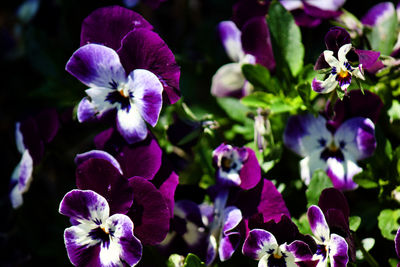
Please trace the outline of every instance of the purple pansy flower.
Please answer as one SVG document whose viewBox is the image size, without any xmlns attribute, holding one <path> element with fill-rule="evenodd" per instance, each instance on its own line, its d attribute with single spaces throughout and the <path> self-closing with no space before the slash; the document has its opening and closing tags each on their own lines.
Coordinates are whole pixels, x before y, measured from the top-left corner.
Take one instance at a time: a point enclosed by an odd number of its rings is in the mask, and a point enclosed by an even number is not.
<svg viewBox="0 0 400 267">
<path fill-rule="evenodd" d="M 305 242 L 296 240 L 289 244 L 286 243 L 278 244 L 277 240 L 273 234 L 263 229 L 252 229 L 249 233 L 243 245 L 242 252 L 243 254 L 259 261 L 258 265 L 259 267 L 278 266 L 287 266 L 294 267 L 299 266 L 295 263 L 297 262 L 307 261 L 311 259 L 312 253 Z M 308 251 L 308 254 L 303 252 Z"/>
<path fill-rule="evenodd" d="M 118 54 L 112 49 L 102 45 L 94 44 L 88 44 L 78 49 L 67 62 L 66 69 L 69 72 L 83 83 L 90 88 L 85 91 L 89 97 L 80 102 L 78 109 L 78 119 L 81 123 L 94 117 L 99 118 L 109 111 L 116 110 L 116 122 L 118 130 L 128 143 L 134 143 L 145 139 L 148 131 L 145 122 L 147 122 L 154 127 L 158 120 L 162 105 L 162 93 L 163 87 L 160 81 L 152 72 L 142 69 L 135 69 L 127 75 L 120 61 Z"/>
<path fill-rule="evenodd" d="M 145 69 L 155 74 L 163 86 L 163 100 L 167 103 L 173 104 L 180 99 L 180 91 L 179 87 L 180 69 L 176 62 L 173 54 L 166 44 L 157 33 L 153 32 L 153 26 L 140 15 L 133 11 L 119 6 L 110 6 L 97 9 L 83 20 L 81 34 L 81 46 L 91 43 L 100 44 L 111 48 L 118 53 L 121 63 L 127 74 L 136 69 Z"/>
<path fill-rule="evenodd" d="M 252 90 L 252 86 L 245 78 L 241 69 L 243 64 L 260 64 L 272 71 L 275 67 L 275 62 L 273 54 L 269 31 L 265 18 L 260 16 L 256 16 L 250 18 L 239 28 L 234 21 L 224 21 L 219 23 L 218 28 L 220 38 L 224 46 L 226 53 L 233 62 L 225 65 L 218 69 L 212 79 L 211 92 L 214 96 L 220 97 L 231 96 L 239 98 L 249 94 Z"/>
<path fill-rule="evenodd" d="M 217 170 L 216 177 L 217 175 L 217 182 L 222 185 L 234 185 L 246 190 L 254 187 L 261 180 L 261 169 L 255 154 L 253 150 L 245 147 L 241 148 L 231 146 L 223 143 L 213 151 L 213 163 Z"/>
<path fill-rule="evenodd" d="M 78 155 L 75 161 L 78 165 L 76 173 L 76 183 L 78 188 L 84 190 L 92 190 L 106 198 L 110 206 L 110 214 L 119 213 L 125 214 L 131 218 L 135 225 L 135 234 L 143 244 L 148 244 L 152 245 L 160 243 L 165 237 L 168 232 L 169 228 L 170 213 L 168 200 L 164 196 L 153 184 L 146 179 L 138 176 L 127 178 L 121 172 L 121 168 L 117 160 L 109 154 L 103 151 L 98 151 L 94 150 L 83 154 Z"/>
<path fill-rule="evenodd" d="M 15 168 L 11 176 L 9 197 L 14 210 L 23 204 L 22 194 L 28 191 L 32 179 L 33 167 L 39 164 L 44 154 L 44 144 L 51 142 L 57 133 L 59 126 L 58 114 L 55 109 L 45 109 L 35 115 L 16 123 L 15 135 L 17 148 L 22 155 L 21 160 Z"/>
<path fill-rule="evenodd" d="M 72 190 L 66 194 L 60 204 L 59 211 L 60 213 L 69 217 L 73 226 L 66 229 L 64 233 L 64 239 L 69 259 L 74 266 L 122 266 L 124 263 L 130 266 L 134 266 L 140 261 L 142 254 L 142 245 L 138 239 L 134 236 L 134 225 L 128 216 L 121 214 L 115 214 L 110 217 L 110 209 L 105 198 L 91 190 Z"/>
<path fill-rule="evenodd" d="M 313 258 L 315 260 L 319 260 L 317 267 L 327 266 L 328 257 L 332 266 L 347 266 L 348 260 L 349 260 L 348 253 L 348 245 L 345 239 L 337 234 L 331 233 L 323 212 L 317 205 L 313 205 L 308 208 L 307 214 L 311 229 L 314 235 L 315 240 L 317 244 L 317 249 L 316 253 Z"/>
<path fill-rule="evenodd" d="M 317 26 L 321 23 L 323 19 L 331 19 L 337 17 L 342 13 L 339 9 L 345 2 L 345 0 L 333 0 L 321 1 L 303 0 L 299 1 L 285 0 L 280 0 L 280 2 L 287 10 L 291 11 L 295 19 L 297 25 L 302 26 L 309 27 L 313 27 Z"/>
<path fill-rule="evenodd" d="M 299 115 L 290 117 L 284 133 L 284 142 L 286 146 L 294 152 L 304 158 L 300 161 L 301 177 L 304 182 L 308 185 L 314 171 L 318 169 L 325 170 L 332 181 L 334 187 L 343 190 L 350 190 L 354 189 L 358 186 L 352 179 L 352 177 L 363 170 L 356 164 L 356 161 L 366 158 L 372 155 L 376 147 L 375 132 L 373 123 L 369 118 L 356 117 L 346 120 L 332 133 L 327 127 L 327 120 L 321 116 L 315 117 L 310 114 L 306 115 Z"/>
</svg>

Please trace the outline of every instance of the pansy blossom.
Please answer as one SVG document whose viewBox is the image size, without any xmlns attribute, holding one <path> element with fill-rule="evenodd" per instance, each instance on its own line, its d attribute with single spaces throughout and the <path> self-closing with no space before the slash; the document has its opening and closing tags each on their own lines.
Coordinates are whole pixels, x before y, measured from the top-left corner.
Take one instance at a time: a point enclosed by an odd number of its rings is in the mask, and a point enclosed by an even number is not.
<svg viewBox="0 0 400 267">
<path fill-rule="evenodd" d="M 162 95 L 163 87 L 157 76 L 148 70 L 140 69 L 136 69 L 127 74 L 120 61 L 119 55 L 112 49 L 102 45 L 94 44 L 88 44 L 78 49 L 71 57 L 66 66 L 66 70 L 73 75 L 83 83 L 90 88 L 85 91 L 88 97 L 81 101 L 78 108 L 78 120 L 82 122 L 92 117 L 102 117 L 105 113 L 116 110 L 116 125 L 118 130 L 128 143 L 134 143 L 145 139 L 148 131 L 145 121 L 154 127 L 158 120 L 162 105 Z"/>
<path fill-rule="evenodd" d="M 344 238 L 334 233 L 330 233 L 330 230 L 324 215 L 321 209 L 317 205 L 313 205 L 308 208 L 307 214 L 311 229 L 314 235 L 315 240 L 317 244 L 317 250 L 312 260 L 319 260 L 317 267 L 327 266 L 328 259 L 330 260 L 331 266 L 347 266 L 348 260 L 349 260 L 348 253 L 348 244 Z"/>
<path fill-rule="evenodd" d="M 339 85 L 342 90 L 347 94 L 347 89 L 351 83 L 353 75 L 357 78 L 364 80 L 364 76 L 361 63 L 358 67 L 352 67 L 346 57 L 347 53 L 349 52 L 352 47 L 351 44 L 346 44 L 339 48 L 338 54 L 338 58 L 334 58 L 334 52 L 329 50 L 324 51 L 324 55 L 325 61 L 329 64 L 330 68 L 330 72 L 327 78 L 323 81 L 317 80 L 315 77 L 312 83 L 312 89 L 319 93 L 329 93 L 335 89 Z"/>
<path fill-rule="evenodd" d="M 134 266 L 140 261 L 142 254 L 142 245 L 138 239 L 134 236 L 134 226 L 131 220 L 128 216 L 121 214 L 115 214 L 110 216 L 110 208 L 105 198 L 91 190 L 72 190 L 66 194 L 60 204 L 59 211 L 60 213 L 69 217 L 72 225 L 64 231 L 64 239 L 69 259 L 74 266 L 121 266 L 125 264 L 130 266 Z"/>
<path fill-rule="evenodd" d="M 287 147 L 304 158 L 300 161 L 301 177 L 308 186 L 314 171 L 318 169 L 325 170 L 332 181 L 335 188 L 346 190 L 356 189 L 357 185 L 352 179 L 352 177 L 363 170 L 356 163 L 356 161 L 366 158 L 372 155 L 376 147 L 375 132 L 375 127 L 373 123 L 369 118 L 355 117 L 349 119 L 345 121 L 332 133 L 327 127 L 327 120 L 321 116 L 315 117 L 310 114 L 305 115 L 298 115 L 290 117 L 284 133 L 284 142 Z"/>
</svg>

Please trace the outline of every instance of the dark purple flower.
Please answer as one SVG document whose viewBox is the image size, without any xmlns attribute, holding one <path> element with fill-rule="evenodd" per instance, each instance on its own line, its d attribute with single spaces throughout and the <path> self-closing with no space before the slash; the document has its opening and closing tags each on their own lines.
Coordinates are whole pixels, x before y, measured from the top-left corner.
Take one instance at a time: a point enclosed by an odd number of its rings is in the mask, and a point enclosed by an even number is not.
<svg viewBox="0 0 400 267">
<path fill-rule="evenodd" d="M 94 150 L 77 156 L 76 161 L 78 165 L 76 173 L 76 182 L 79 189 L 93 190 L 106 198 L 109 203 L 111 214 L 118 213 L 125 214 L 131 218 L 134 223 L 136 236 L 140 239 L 143 244 L 148 244 L 152 245 L 160 243 L 165 237 L 168 232 L 170 216 L 169 203 L 170 199 L 166 199 L 161 192 L 150 182 L 147 179 L 137 176 L 129 178 L 124 177 L 125 174 L 121 173 L 121 169 L 117 160 L 109 154 L 103 151 L 98 151 Z M 168 192 L 168 189 L 175 190 L 173 179 L 170 177 L 163 190 Z M 170 191 L 165 194 L 170 197 Z M 168 182 L 173 184 L 169 186 Z"/>
<path fill-rule="evenodd" d="M 229 185 L 238 186 L 244 190 L 250 189 L 257 185 L 261 178 L 261 169 L 255 154 L 253 150 L 245 147 L 241 148 L 231 146 L 223 143 L 213 151 L 213 163 L 217 170 L 216 174 L 218 183 L 224 185 Z"/>
<path fill-rule="evenodd" d="M 140 261 L 142 254 L 142 245 L 138 239 L 134 236 L 134 229 L 132 221 L 126 215 L 120 214 L 115 214 L 109 217 L 110 211 L 107 201 L 105 198 L 91 190 L 72 190 L 66 194 L 60 204 L 59 211 L 60 213 L 69 217 L 73 225 L 65 230 L 64 235 L 64 239 L 69 259 L 74 266 L 119 266 L 125 263 L 132 267 Z"/>
<path fill-rule="evenodd" d="M 66 69 L 69 72 L 83 83 L 89 87 L 86 91 L 88 98 L 84 98 L 79 105 L 77 117 L 80 122 L 88 121 L 94 117 L 99 118 L 105 114 L 113 110 L 117 110 L 116 121 L 116 125 L 118 130 L 128 143 L 134 143 L 145 139 L 148 131 L 145 122 L 147 122 L 154 127 L 157 123 L 159 114 L 162 106 L 162 95 L 163 87 L 159 80 L 152 72 L 142 69 L 137 69 L 127 72 L 121 64 L 118 54 L 112 49 L 102 45 L 94 44 L 88 44 L 78 49 L 67 62 Z"/>
<path fill-rule="evenodd" d="M 369 118 L 355 117 L 351 118 L 342 123 L 333 134 L 327 127 L 327 122 L 325 118 L 321 116 L 315 117 L 312 115 L 309 114 L 305 115 L 299 115 L 290 117 L 284 133 L 284 142 L 287 147 L 297 154 L 304 158 L 300 161 L 301 173 L 301 177 L 308 186 L 314 170 L 320 169 L 325 170 L 332 181 L 334 187 L 343 190 L 350 190 L 354 189 L 358 186 L 352 179 L 352 177 L 363 170 L 356 164 L 356 161 L 366 158 L 372 155 L 376 147 L 375 131 L 373 122 Z"/>
<path fill-rule="evenodd" d="M 15 135 L 17 148 L 22 155 L 21 159 L 11 175 L 10 188 L 10 200 L 12 205 L 15 209 L 19 207 L 23 204 L 22 194 L 28 191 L 32 179 L 33 167 L 38 164 L 39 164 L 44 154 L 44 144 L 51 142 L 55 136 L 59 128 L 59 122 L 58 115 L 55 109 L 46 109 L 33 116 L 30 116 L 20 122 L 16 123 Z"/>
</svg>

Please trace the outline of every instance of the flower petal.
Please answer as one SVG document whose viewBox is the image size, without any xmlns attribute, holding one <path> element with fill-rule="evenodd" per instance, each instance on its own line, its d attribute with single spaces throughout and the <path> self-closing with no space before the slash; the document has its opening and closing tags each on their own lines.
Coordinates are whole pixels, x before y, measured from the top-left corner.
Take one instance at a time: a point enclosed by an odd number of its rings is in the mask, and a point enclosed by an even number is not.
<svg viewBox="0 0 400 267">
<path fill-rule="evenodd" d="M 316 119 L 312 114 L 308 114 L 304 115 L 291 116 L 288 121 L 283 137 L 285 145 L 294 152 L 303 157 L 310 155 L 312 152 L 322 150 L 325 146 L 325 145 L 330 143 L 332 139 L 331 133 L 327 130 L 326 125 L 326 119 L 319 115 Z"/>
<path fill-rule="evenodd" d="M 274 236 L 270 232 L 260 229 L 252 229 L 249 233 L 243 245 L 242 251 L 244 255 L 259 260 L 271 250 L 275 250 L 278 246 L 277 242 Z"/>
<path fill-rule="evenodd" d="M 118 6 L 110 6 L 108 7 L 98 8 L 82 21 L 81 40 L 80 46 L 83 46 L 89 43 L 94 43 L 101 44 L 116 50 L 120 48 L 123 37 L 131 31 L 140 28 L 145 28 L 149 30 L 153 30 L 153 26 L 146 21 L 141 15 L 131 10 Z"/>
<path fill-rule="evenodd" d="M 128 180 L 123 177 L 119 169 L 114 166 L 108 159 L 97 157 L 92 157 L 79 164 L 76 170 L 76 183 L 78 188 L 84 190 L 93 190 L 105 198 L 108 202 L 111 214 L 118 213 L 125 214 L 130 208 L 133 202 L 133 191 L 129 184 Z"/>
<path fill-rule="evenodd" d="M 107 219 L 107 224 L 109 228 L 109 232 L 113 232 L 113 235 L 120 248 L 119 258 L 124 261 L 130 266 L 134 266 L 140 261 L 142 254 L 142 246 L 139 240 L 135 237 L 133 232 L 134 226 L 131 220 L 128 216 L 120 214 L 115 214 Z"/>
<path fill-rule="evenodd" d="M 97 220 L 101 222 L 105 222 L 109 215 L 109 206 L 106 199 L 92 190 L 84 190 L 74 189 L 67 193 L 62 200 L 59 207 L 59 211 L 60 213 L 69 217 L 73 220 L 74 224 L 79 223 L 83 221 L 92 221 Z"/>
<path fill-rule="evenodd" d="M 23 202 L 22 194 L 26 192 L 29 188 L 31 181 L 32 181 L 33 163 L 32 157 L 30 155 L 28 150 L 25 150 L 22 156 L 21 160 L 15 168 L 11 176 L 11 186 L 12 188 L 10 194 L 10 200 L 13 207 L 15 209 L 21 206 Z"/>
<path fill-rule="evenodd" d="M 330 67 L 334 67 L 338 69 L 341 67 L 339 60 L 334 56 L 334 52 L 329 50 L 326 50 L 323 52 L 325 61 L 329 64 Z"/>
<path fill-rule="evenodd" d="M 104 115 L 109 111 L 118 107 L 119 107 L 120 103 L 118 102 L 110 101 L 109 97 L 111 94 L 116 92 L 115 90 L 103 87 L 93 87 L 86 90 L 85 91 L 87 95 L 88 95 L 90 99 L 90 103 L 83 102 L 79 103 L 85 106 L 81 106 L 77 107 L 82 109 L 80 112 L 84 112 L 86 114 L 81 114 L 85 120 L 93 112 L 96 118 L 100 118 Z"/>
<path fill-rule="evenodd" d="M 306 3 L 313 6 L 325 11 L 336 11 L 344 4 L 346 0 L 327 0 L 323 1 L 307 1 Z"/>
<path fill-rule="evenodd" d="M 262 65 L 266 67 L 267 69 L 272 70 L 274 69 L 276 64 L 273 53 L 270 34 L 266 21 L 264 17 L 254 17 L 245 23 L 242 29 L 242 34 L 241 38 L 244 52 L 251 55 L 255 57 L 257 63 Z"/>
<path fill-rule="evenodd" d="M 313 255 L 313 254 L 309 246 L 305 242 L 297 240 L 294 241 L 288 245 L 286 245 L 286 250 L 290 252 L 294 257 L 296 260 L 297 261 L 302 261 L 311 260 Z"/>
<path fill-rule="evenodd" d="M 239 186 L 244 190 L 248 190 L 254 187 L 260 182 L 261 178 L 261 169 L 254 151 L 252 149 L 245 147 L 246 150 L 248 155 L 246 160 L 243 165 L 239 173 L 240 178 L 241 182 Z"/>
<path fill-rule="evenodd" d="M 217 97 L 228 97 L 226 96 L 236 97 L 240 98 L 246 95 L 245 84 L 246 86 L 246 81 L 241 69 L 242 63 L 230 63 L 224 65 L 219 68 L 212 78 L 211 90 L 211 94 Z"/>
<path fill-rule="evenodd" d="M 397 256 L 400 258 L 400 227 L 397 231 L 394 242 L 395 242 L 395 248 Z"/>
<path fill-rule="evenodd" d="M 77 154 L 74 160 L 76 165 L 79 165 L 85 161 L 92 158 L 96 158 L 103 159 L 108 161 L 117 169 L 118 169 L 122 176 L 123 173 L 119 163 L 118 162 L 112 155 L 104 151 L 100 150 L 92 150 L 84 153 L 78 154 Z"/>
<path fill-rule="evenodd" d="M 330 235 L 330 231 L 324 215 L 323 213 L 319 207 L 315 205 L 311 205 L 308 209 L 307 214 L 310 227 L 314 235 L 319 241 L 323 243 L 329 241 Z"/>
<path fill-rule="evenodd" d="M 179 87 L 180 69 L 176 62 L 173 54 L 164 41 L 154 32 L 142 28 L 132 31 L 123 38 L 121 49 L 117 52 L 120 56 L 122 65 L 123 65 L 127 73 L 129 73 L 135 69 L 145 69 L 155 74 L 158 78 L 164 87 L 163 96 L 166 102 L 173 104 L 180 99 L 180 91 Z"/>
<path fill-rule="evenodd" d="M 239 62 L 244 56 L 244 53 L 242 48 L 241 37 L 241 32 L 233 21 L 223 21 L 218 24 L 218 30 L 220 38 L 224 46 L 226 52 L 230 59 L 235 62 Z"/>
<path fill-rule="evenodd" d="M 96 107 L 94 105 L 88 98 L 89 97 L 85 97 L 79 102 L 77 110 L 77 118 L 79 122 L 88 122 L 94 120 L 98 112 Z"/>
<path fill-rule="evenodd" d="M 301 177 L 305 184 L 309 185 L 312 176 L 314 172 L 315 171 L 319 169 L 322 170 L 326 170 L 327 168 L 327 164 L 325 160 L 321 158 L 321 150 L 317 151 L 314 151 L 311 155 L 306 157 L 300 161 L 300 171 Z"/>
<path fill-rule="evenodd" d="M 349 262 L 348 255 L 348 245 L 343 237 L 340 236 L 336 234 L 332 234 L 331 236 L 330 243 L 330 251 L 329 255 L 332 266 L 347 266 L 348 260 Z"/>
<path fill-rule="evenodd" d="M 127 87 L 128 86 L 130 91 L 133 95 L 133 100 L 139 111 L 143 119 L 148 122 L 151 126 L 155 126 L 158 120 L 162 105 L 162 95 L 163 87 L 158 78 L 154 74 L 149 71 L 141 69 L 136 69 L 129 74 Z"/>
<path fill-rule="evenodd" d="M 337 130 L 334 135 L 334 139 L 335 143 L 339 145 L 343 153 L 347 153 L 351 155 L 351 159 L 360 160 L 371 156 L 375 150 L 376 144 L 374 125 L 370 119 L 366 118 L 359 117 L 355 117 L 345 121 Z"/>
<path fill-rule="evenodd" d="M 328 168 L 327 170 L 327 174 L 330 178 L 332 182 L 334 187 L 341 190 L 355 190 L 358 186 L 352 179 L 353 176 L 361 172 L 362 170 L 356 163 L 351 160 L 345 160 L 345 162 L 341 162 L 334 158 L 329 158 L 327 161 Z"/>
<path fill-rule="evenodd" d="M 224 213 L 223 224 L 223 228 L 222 230 L 225 235 L 229 233 L 228 232 L 232 230 L 239 224 L 242 219 L 242 215 L 241 210 L 233 206 L 228 206 L 230 207 L 225 208 Z"/>
<path fill-rule="evenodd" d="M 166 236 L 168 232 L 170 223 L 170 215 L 167 204 L 159 191 L 154 185 L 145 179 L 140 177 L 134 177 L 128 180 L 134 192 L 134 202 L 130 210 L 127 214 L 133 221 L 135 226 L 135 234 L 144 245 L 154 245 L 160 243 Z"/>
<path fill-rule="evenodd" d="M 236 233 L 232 233 L 230 234 L 222 237 L 220 240 L 218 249 L 219 257 L 222 262 L 227 260 L 231 258 L 233 254 L 239 246 L 241 240 L 240 235 L 241 234 Z"/>
<path fill-rule="evenodd" d="M 119 132 L 129 144 L 135 143 L 143 140 L 146 138 L 148 131 L 145 122 L 141 116 L 139 107 L 135 104 L 133 104 L 128 111 L 120 109 L 117 113 L 117 128 Z"/>
<path fill-rule="evenodd" d="M 372 27 L 380 23 L 390 16 L 394 13 L 396 12 L 394 5 L 390 2 L 384 2 L 376 5 L 369 9 L 368 11 L 361 20 L 361 22 L 365 25 L 371 26 Z"/>
<path fill-rule="evenodd" d="M 336 80 L 336 75 L 334 75 L 330 74 L 327 79 L 326 79 L 323 81 L 318 80 L 315 78 L 313 79 L 312 84 L 312 88 L 315 92 L 320 93 L 329 93 L 333 91 L 336 87 L 338 84 L 338 82 Z"/>
<path fill-rule="evenodd" d="M 69 60 L 66 65 L 66 70 L 83 83 L 89 87 L 97 87 L 112 88 L 115 83 L 125 82 L 126 76 L 125 71 L 121 64 L 118 54 L 112 49 L 102 45 L 94 44 L 87 44 L 75 51 Z"/>
<path fill-rule="evenodd" d="M 341 46 L 338 52 L 338 59 L 340 63 L 348 62 L 347 61 L 346 56 L 349 51 L 350 51 L 352 47 L 351 43 L 347 44 L 346 44 L 342 46 Z"/>
</svg>

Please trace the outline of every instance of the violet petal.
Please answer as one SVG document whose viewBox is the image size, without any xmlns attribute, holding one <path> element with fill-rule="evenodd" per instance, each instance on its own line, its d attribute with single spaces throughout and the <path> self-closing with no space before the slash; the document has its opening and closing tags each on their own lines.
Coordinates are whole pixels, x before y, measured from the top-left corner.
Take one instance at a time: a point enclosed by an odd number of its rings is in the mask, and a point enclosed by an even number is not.
<svg viewBox="0 0 400 267">
<path fill-rule="evenodd" d="M 379 23 L 380 21 L 385 20 L 385 17 L 389 16 L 396 12 L 393 3 L 389 2 L 384 2 L 375 5 L 371 8 L 369 10 L 364 16 L 361 20 L 361 22 L 365 25 L 371 26 L 372 27 Z"/>
<path fill-rule="evenodd" d="M 329 255 L 331 264 L 334 266 L 339 266 L 337 267 L 344 266 L 342 267 L 347 266 L 348 260 L 348 246 L 346 242 L 343 237 L 340 236 L 335 234 L 331 234 L 330 245 L 330 253 Z"/>
<path fill-rule="evenodd" d="M 120 48 L 123 37 L 131 31 L 138 28 L 145 28 L 149 30 L 153 29 L 152 25 L 147 22 L 142 16 L 128 9 L 118 6 L 110 6 L 108 7 L 98 8 L 85 18 L 82 24 L 81 37 L 81 47 L 89 43 L 94 43 L 101 44 L 116 50 Z"/>
<path fill-rule="evenodd" d="M 330 231 L 324 215 L 322 211 L 319 207 L 315 205 L 312 205 L 308 208 L 307 215 L 310 226 L 311 229 L 314 235 L 319 241 L 324 242 L 330 239 Z"/>
<path fill-rule="evenodd" d="M 248 154 L 247 159 L 244 163 L 239 173 L 241 181 L 240 186 L 242 189 L 246 190 L 250 189 L 254 187 L 258 184 L 261 179 L 261 169 L 254 151 L 251 149 L 246 147 L 245 149 L 246 149 Z"/>
<path fill-rule="evenodd" d="M 261 259 L 270 249 L 275 250 L 278 245 L 276 240 L 274 236 L 270 232 L 260 229 L 252 229 L 249 233 L 243 245 L 242 251 L 244 255 L 257 260 Z"/>
<path fill-rule="evenodd" d="M 75 164 L 78 165 L 82 164 L 85 161 L 92 158 L 96 158 L 103 159 L 108 161 L 117 169 L 118 169 L 122 176 L 123 173 L 119 163 L 118 162 L 112 155 L 104 151 L 100 150 L 90 150 L 92 151 L 84 152 L 86 153 L 77 154 L 74 160 Z"/>
</svg>

